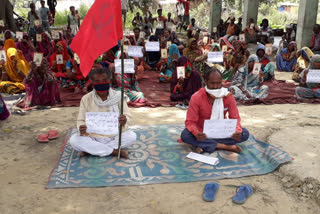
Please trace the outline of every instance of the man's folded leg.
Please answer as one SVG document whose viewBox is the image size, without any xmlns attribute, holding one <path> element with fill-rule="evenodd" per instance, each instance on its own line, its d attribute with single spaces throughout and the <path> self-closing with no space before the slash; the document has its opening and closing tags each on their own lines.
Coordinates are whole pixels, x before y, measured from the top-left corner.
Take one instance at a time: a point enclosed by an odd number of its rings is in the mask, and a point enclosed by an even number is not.
<svg viewBox="0 0 320 214">
<path fill-rule="evenodd" d="M 241 140 L 239 141 L 235 140 L 231 138 L 221 139 L 217 140 L 219 143 L 227 145 L 233 145 L 244 142 L 244 141 L 248 140 L 248 139 L 250 135 L 249 131 L 247 129 L 243 128 L 242 129 L 242 133 Z"/>
<path fill-rule="evenodd" d="M 203 141 L 198 141 L 194 135 L 187 129 L 184 129 L 184 130 L 181 135 L 181 137 L 182 141 L 193 146 L 200 148 L 204 151 L 202 152 L 207 152 L 211 153 L 216 150 L 217 144 L 218 143 L 216 140 L 212 139 L 207 139 Z"/>
</svg>

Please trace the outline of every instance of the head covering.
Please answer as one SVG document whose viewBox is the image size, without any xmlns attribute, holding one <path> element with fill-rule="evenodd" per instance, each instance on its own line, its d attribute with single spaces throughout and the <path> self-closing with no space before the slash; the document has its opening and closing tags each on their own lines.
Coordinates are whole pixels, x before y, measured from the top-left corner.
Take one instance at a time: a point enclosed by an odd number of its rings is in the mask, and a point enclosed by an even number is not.
<svg viewBox="0 0 320 214">
<path fill-rule="evenodd" d="M 254 63 L 259 62 L 258 58 L 255 54 L 251 54 L 253 55 L 250 55 L 245 65 L 245 69 L 244 72 L 245 70 L 245 75 L 249 73 L 248 68 L 249 70 L 248 66 L 249 62 L 255 61 L 254 62 Z"/>
<path fill-rule="evenodd" d="M 196 39 L 194 38 L 190 38 L 188 41 L 187 48 L 189 48 L 189 50 L 192 44 L 192 42 L 196 41 Z"/>
<path fill-rule="evenodd" d="M 169 55 L 167 63 L 168 67 L 170 65 L 172 61 L 177 61 L 178 59 L 179 57 L 180 59 L 180 53 L 177 45 L 175 44 L 171 44 L 171 46 L 169 48 Z M 175 55 L 177 56 L 174 60 L 173 57 Z"/>
<path fill-rule="evenodd" d="M 221 51 L 220 45 L 217 43 L 215 43 L 211 45 L 210 51 L 212 51 L 216 48 L 219 50 L 217 51 Z"/>
<path fill-rule="evenodd" d="M 311 61 L 309 68 L 310 69 L 314 69 L 313 64 L 315 62 L 320 62 L 320 55 L 316 54 L 317 55 L 312 56 Z"/>
<path fill-rule="evenodd" d="M 28 62 L 23 58 L 22 60 L 19 53 L 17 49 L 13 48 L 9 48 L 7 51 L 7 60 L 5 64 L 5 68 L 6 70 L 10 80 L 14 82 L 21 82 L 24 80 L 18 74 L 16 69 L 14 65 L 13 64 L 13 60 L 10 58 L 14 56 L 17 61 L 17 69 L 24 73 L 26 76 L 28 73 L 30 68 Z"/>
<path fill-rule="evenodd" d="M 185 56 L 181 56 L 178 60 L 177 66 L 184 66 L 185 68 L 186 79 L 187 78 L 189 78 L 193 69 L 192 70 L 192 66 L 190 60 Z"/>
<path fill-rule="evenodd" d="M 221 37 L 219 40 L 219 44 L 222 49 L 222 46 L 221 41 L 224 41 L 225 45 L 229 46 L 227 47 L 229 48 L 233 50 L 234 50 L 234 48 L 231 44 L 225 37 Z"/>
<path fill-rule="evenodd" d="M 11 39 L 7 39 L 4 44 L 4 48 L 6 51 L 10 48 L 15 48 L 16 50 L 16 44 L 14 40 L 10 38 Z"/>
<path fill-rule="evenodd" d="M 308 62 L 310 62 L 312 57 L 314 56 L 314 54 L 308 47 L 304 47 L 301 49 L 301 53 Z"/>
</svg>

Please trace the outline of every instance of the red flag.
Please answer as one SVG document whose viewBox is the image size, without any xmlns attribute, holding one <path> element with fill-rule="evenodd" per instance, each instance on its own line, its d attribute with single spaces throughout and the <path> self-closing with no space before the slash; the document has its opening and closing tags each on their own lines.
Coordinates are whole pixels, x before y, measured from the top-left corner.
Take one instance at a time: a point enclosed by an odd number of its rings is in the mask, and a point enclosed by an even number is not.
<svg viewBox="0 0 320 214">
<path fill-rule="evenodd" d="M 95 60 L 102 54 L 116 45 L 118 41 L 122 39 L 123 35 L 122 25 L 121 0 L 96 0 L 88 12 L 84 19 L 79 31 L 73 39 L 70 48 L 79 56 L 80 60 L 80 67 L 82 74 L 86 77 L 89 73 Z"/>
</svg>

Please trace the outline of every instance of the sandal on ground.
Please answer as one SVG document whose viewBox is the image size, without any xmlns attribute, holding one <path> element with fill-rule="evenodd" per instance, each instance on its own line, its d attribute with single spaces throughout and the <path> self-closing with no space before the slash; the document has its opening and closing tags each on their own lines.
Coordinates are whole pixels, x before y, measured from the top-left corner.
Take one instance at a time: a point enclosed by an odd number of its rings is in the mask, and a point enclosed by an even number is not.
<svg viewBox="0 0 320 214">
<path fill-rule="evenodd" d="M 217 192 L 219 188 L 219 184 L 215 182 L 209 182 L 211 183 L 207 183 L 205 186 L 203 194 L 203 200 L 209 202 L 211 202 L 215 200 L 215 195 Z"/>
<path fill-rule="evenodd" d="M 49 134 L 39 134 L 38 137 L 38 139 L 37 139 L 39 143 L 48 143 L 49 142 L 48 135 Z"/>
<path fill-rule="evenodd" d="M 243 185 L 237 188 L 236 194 L 235 195 L 232 199 L 233 203 L 240 204 L 246 203 L 245 202 L 253 193 L 253 189 L 250 185 L 244 184 L 246 185 Z"/>
<path fill-rule="evenodd" d="M 59 137 L 59 135 L 58 131 L 54 130 L 49 130 L 48 133 L 48 139 L 51 140 L 55 139 Z"/>
</svg>

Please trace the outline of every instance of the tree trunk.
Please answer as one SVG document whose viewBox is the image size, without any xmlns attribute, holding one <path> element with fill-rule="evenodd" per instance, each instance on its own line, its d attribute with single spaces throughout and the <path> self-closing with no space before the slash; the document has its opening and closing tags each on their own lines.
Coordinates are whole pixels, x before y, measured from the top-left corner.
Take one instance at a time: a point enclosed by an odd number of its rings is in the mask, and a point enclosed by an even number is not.
<svg viewBox="0 0 320 214">
<path fill-rule="evenodd" d="M 9 29 L 14 32 L 16 32 L 16 25 L 13 16 L 13 8 L 9 0 L 1 0 L 0 3 L 0 18 L 2 21 L 3 19 L 6 26 Z"/>
</svg>

